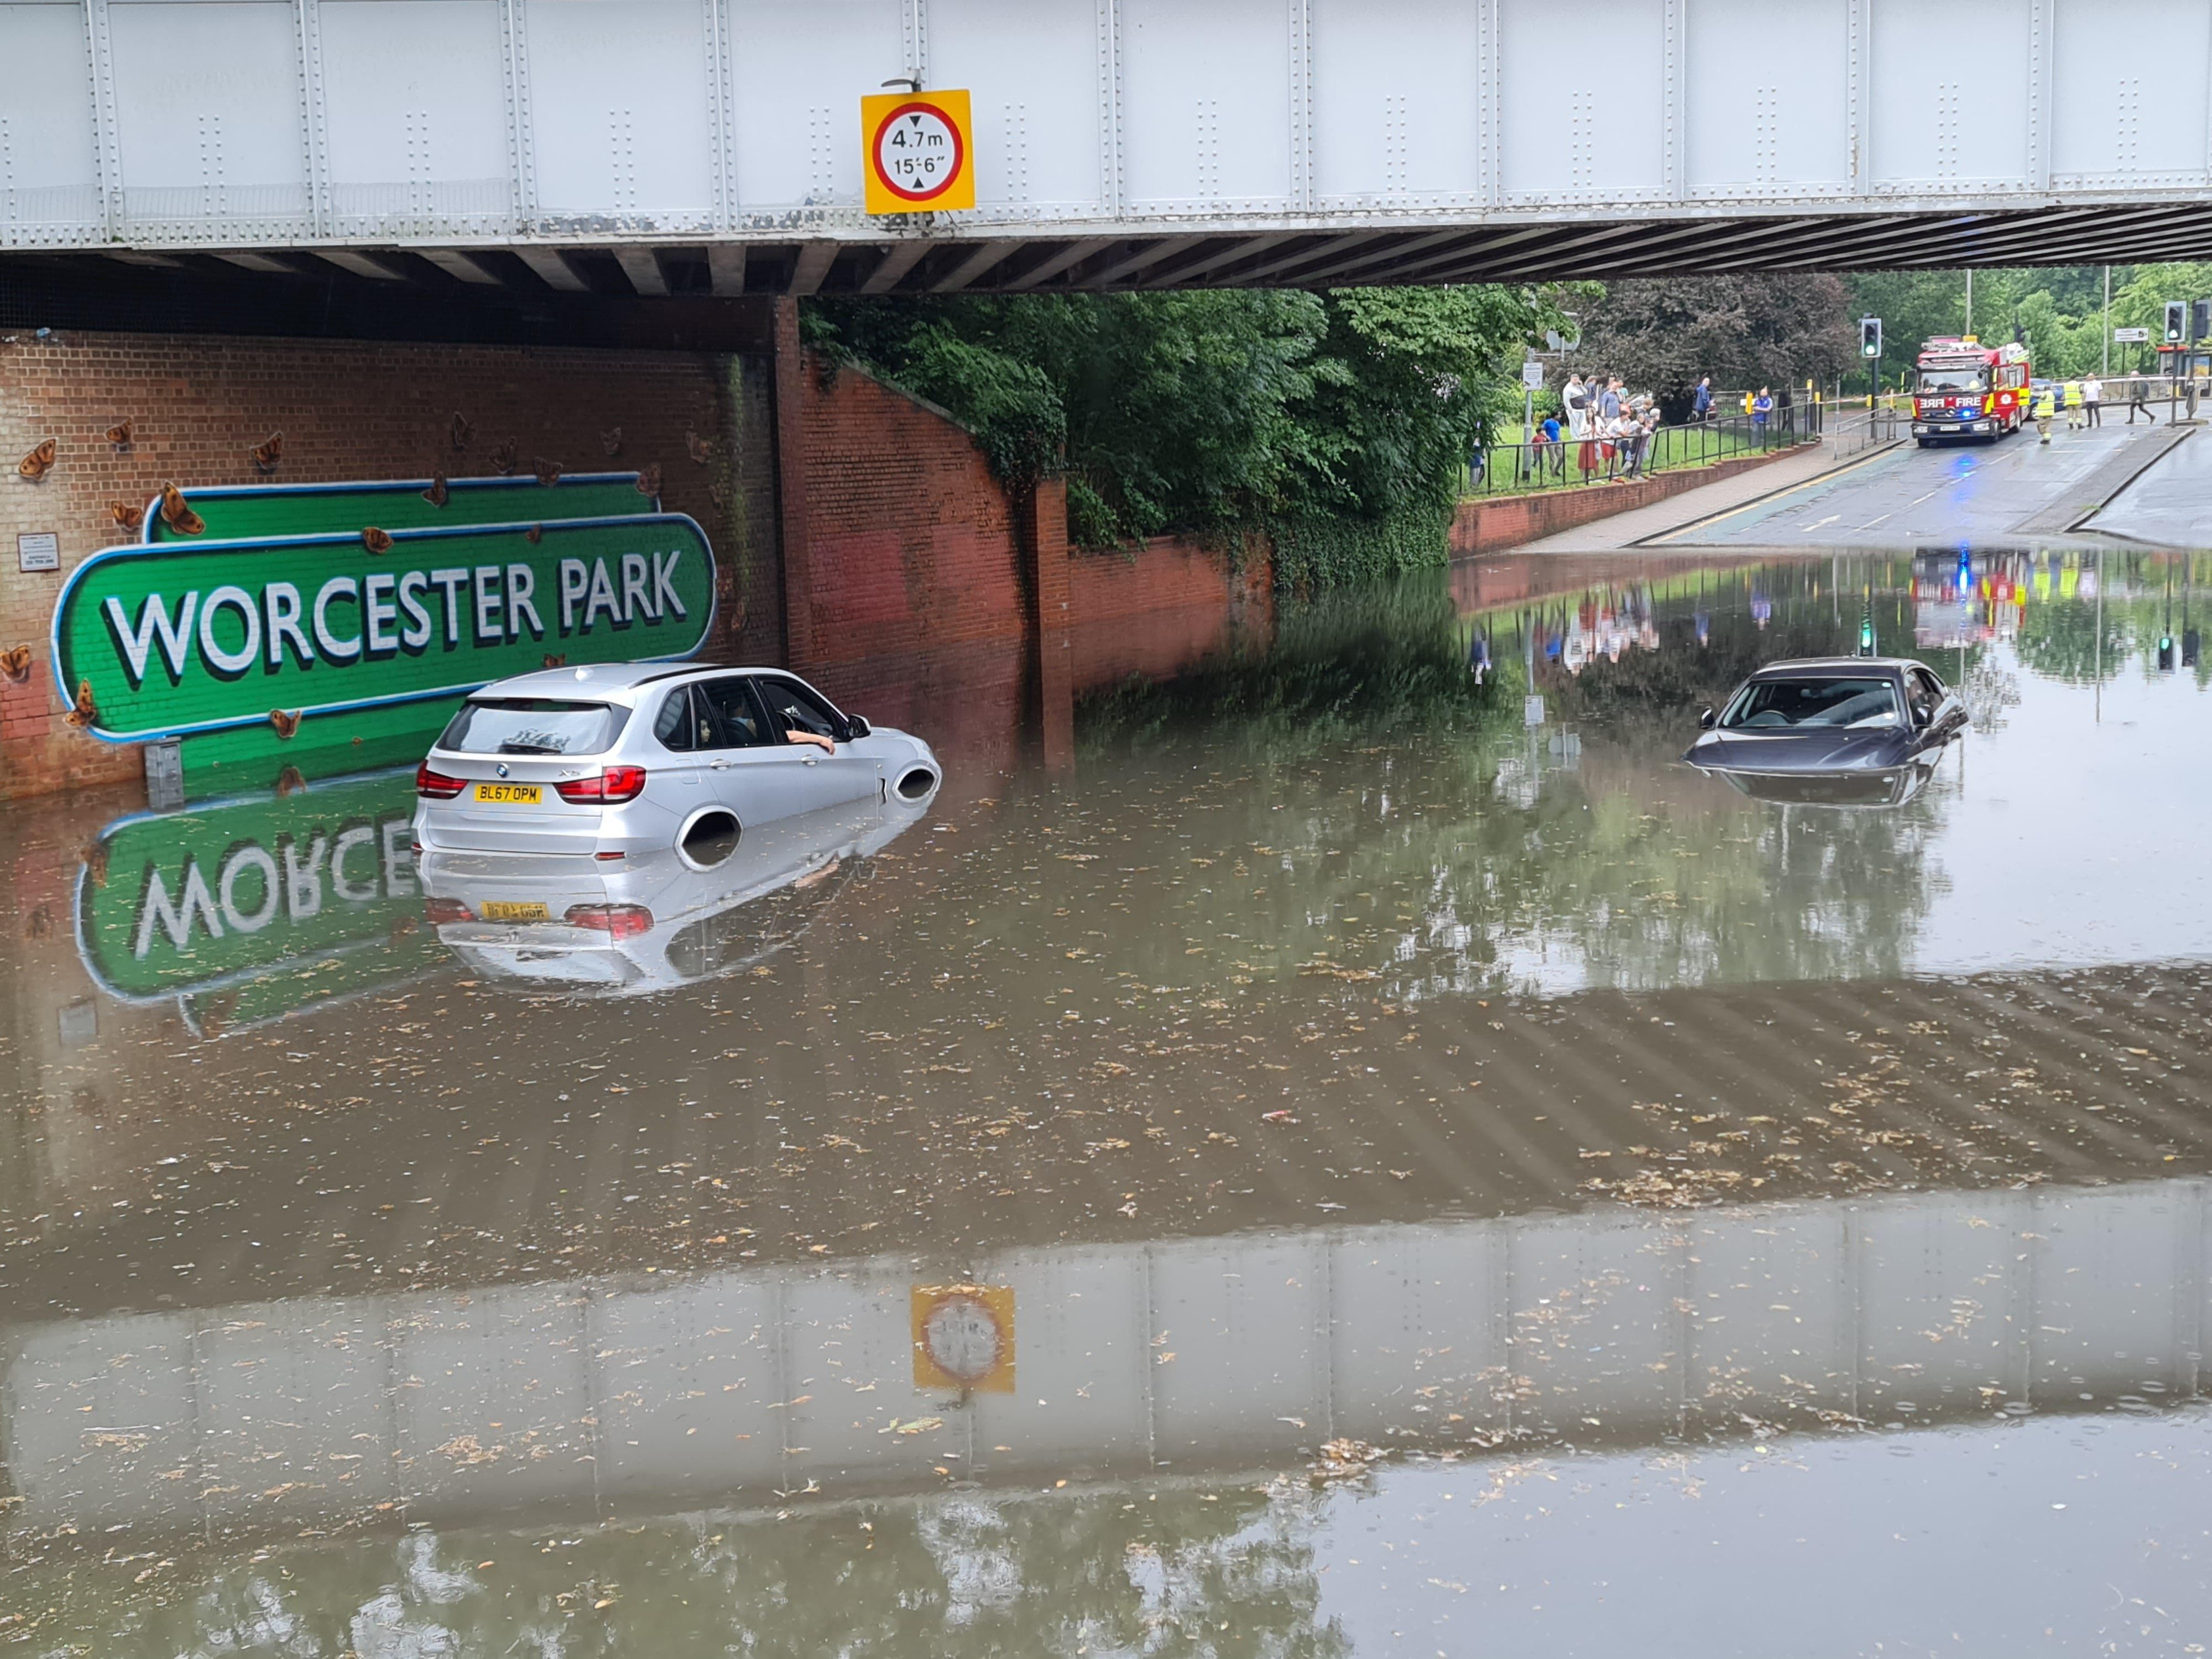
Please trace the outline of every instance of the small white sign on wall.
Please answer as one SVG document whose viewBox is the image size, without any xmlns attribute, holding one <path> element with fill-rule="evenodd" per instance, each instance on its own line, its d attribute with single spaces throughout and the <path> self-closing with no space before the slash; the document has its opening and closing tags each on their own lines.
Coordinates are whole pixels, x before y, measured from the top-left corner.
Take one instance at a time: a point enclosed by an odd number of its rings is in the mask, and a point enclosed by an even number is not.
<svg viewBox="0 0 2212 1659">
<path fill-rule="evenodd" d="M 17 536 L 19 570 L 22 572 L 58 571 L 59 560 L 59 540 L 58 532 L 21 532 Z"/>
</svg>

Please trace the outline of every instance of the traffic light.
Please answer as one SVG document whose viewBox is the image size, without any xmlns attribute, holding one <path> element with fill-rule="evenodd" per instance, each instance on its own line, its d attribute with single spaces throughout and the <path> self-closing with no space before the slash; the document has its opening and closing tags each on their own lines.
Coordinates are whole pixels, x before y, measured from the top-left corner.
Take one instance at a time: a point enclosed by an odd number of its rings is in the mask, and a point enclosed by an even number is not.
<svg viewBox="0 0 2212 1659">
<path fill-rule="evenodd" d="M 2181 637 L 2181 659 L 2183 667 L 2193 669 L 2199 665 L 2201 649 L 2201 634 L 2197 629 L 2185 629 Z"/>
<path fill-rule="evenodd" d="M 1881 321 L 1878 317 L 1864 317 L 1860 319 L 1860 350 L 1863 356 L 1869 358 L 1878 358 L 1882 353 Z"/>
<path fill-rule="evenodd" d="M 2174 666 L 2174 642 L 2171 634 L 2162 634 L 2158 641 L 2157 653 L 2157 665 L 2160 672 L 2172 672 Z"/>
<path fill-rule="evenodd" d="M 2201 299 L 2191 302 L 2190 308 L 2190 339 L 2192 343 L 2212 336 L 2212 300 Z"/>
<path fill-rule="evenodd" d="M 1856 654 L 1863 658 L 1870 658 L 1875 655 L 1875 630 L 1869 601 L 1863 609 Z"/>
<path fill-rule="evenodd" d="M 2164 342 L 2168 344 L 2180 344 L 2185 342 L 2188 323 L 2186 301 L 2169 301 L 2165 305 Z"/>
</svg>

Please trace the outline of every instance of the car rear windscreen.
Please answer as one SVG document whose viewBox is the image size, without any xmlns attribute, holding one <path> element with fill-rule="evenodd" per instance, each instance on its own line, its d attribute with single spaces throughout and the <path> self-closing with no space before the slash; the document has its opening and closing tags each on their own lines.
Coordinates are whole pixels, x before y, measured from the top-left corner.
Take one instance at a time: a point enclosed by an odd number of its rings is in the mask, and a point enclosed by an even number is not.
<svg viewBox="0 0 2212 1659">
<path fill-rule="evenodd" d="M 474 699 L 464 705 L 440 738 L 438 746 L 449 751 L 477 754 L 593 755 L 611 748 L 627 719 L 629 709 L 605 704 L 538 698 Z"/>
</svg>

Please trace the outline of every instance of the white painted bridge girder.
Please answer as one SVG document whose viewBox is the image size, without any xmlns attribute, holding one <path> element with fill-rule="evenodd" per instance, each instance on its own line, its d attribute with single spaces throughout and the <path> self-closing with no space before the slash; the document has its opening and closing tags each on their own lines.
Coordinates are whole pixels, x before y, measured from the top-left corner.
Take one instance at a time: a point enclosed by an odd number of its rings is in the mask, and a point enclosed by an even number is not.
<svg viewBox="0 0 2212 1659">
<path fill-rule="evenodd" d="M 0 248 L 20 250 L 344 248 L 827 242 L 1212 235 L 1605 220 L 2007 211 L 2203 202 L 2212 187 L 2212 6 L 2204 0 L 0 0 Z M 862 212 L 858 100 L 901 75 L 974 93 L 977 207 L 896 222 Z"/>
</svg>

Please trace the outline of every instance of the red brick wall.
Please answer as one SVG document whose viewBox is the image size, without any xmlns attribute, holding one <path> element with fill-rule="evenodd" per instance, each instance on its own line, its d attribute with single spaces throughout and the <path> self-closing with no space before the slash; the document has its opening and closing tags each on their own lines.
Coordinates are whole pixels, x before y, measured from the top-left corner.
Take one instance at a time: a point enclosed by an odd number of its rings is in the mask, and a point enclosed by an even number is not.
<svg viewBox="0 0 2212 1659">
<path fill-rule="evenodd" d="M 1798 452 L 1782 448 L 1767 455 L 1723 462 L 1710 467 L 1671 471 L 1625 483 L 1601 483 L 1511 495 L 1462 500 L 1449 530 L 1449 546 L 1454 559 L 1520 545 L 1585 523 L 1650 504 L 1700 485 L 1721 480 Z"/>
<path fill-rule="evenodd" d="M 836 368 L 809 354 L 803 381 L 806 576 L 793 584 L 806 600 L 805 665 L 932 651 L 966 641 L 1022 638 L 1029 629 L 1028 601 L 1013 511 L 967 430 L 930 406 L 857 370 Z"/>
<path fill-rule="evenodd" d="M 67 572 L 94 550 L 134 537 L 111 519 L 111 501 L 142 507 L 166 480 L 191 488 L 260 481 L 249 451 L 276 430 L 286 434 L 275 482 L 298 483 L 489 473 L 491 448 L 512 437 L 525 459 L 541 454 L 572 470 L 661 465 L 664 504 L 705 526 L 723 573 L 719 607 L 726 636 L 715 651 L 772 656 L 779 651 L 781 609 L 761 580 L 775 570 L 767 363 L 696 354 L 59 332 L 44 340 L 18 336 L 0 343 L 0 652 L 28 644 L 37 661 L 28 684 L 0 684 L 0 798 L 140 777 L 138 750 L 91 740 L 63 724 L 46 659 L 52 608 Z M 19 573 L 15 536 L 40 530 L 60 535 L 61 570 Z M 15 461 L 49 436 L 58 441 L 57 464 L 38 483 L 17 477 Z M 449 431 L 456 410 L 476 423 L 471 448 L 456 455 Z M 106 444 L 103 431 L 127 416 L 135 432 L 127 450 Z M 690 459 L 687 429 L 714 445 L 704 465 Z M 602 434 L 620 427 L 620 454 L 611 460 Z"/>
<path fill-rule="evenodd" d="M 1133 553 L 1084 553 L 1071 559 L 1072 677 L 1078 691 L 1138 676 L 1172 675 L 1224 646 L 1240 626 L 1266 629 L 1272 622 L 1272 557 L 1256 537 L 1249 541 L 1234 571 L 1227 550 L 1176 538 L 1154 538 Z"/>
</svg>

